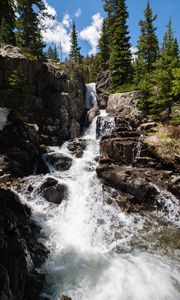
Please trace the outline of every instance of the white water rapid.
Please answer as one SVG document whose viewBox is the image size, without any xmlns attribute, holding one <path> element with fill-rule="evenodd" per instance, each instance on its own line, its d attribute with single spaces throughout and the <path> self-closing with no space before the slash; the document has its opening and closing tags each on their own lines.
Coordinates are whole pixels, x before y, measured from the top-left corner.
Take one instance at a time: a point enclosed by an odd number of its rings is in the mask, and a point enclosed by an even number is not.
<svg viewBox="0 0 180 300">
<path fill-rule="evenodd" d="M 169 228 L 171 235 L 177 228 L 175 224 L 167 223 L 165 219 L 160 221 L 155 217 L 149 217 L 133 214 L 127 214 L 121 211 L 119 207 L 114 204 L 109 205 L 104 197 L 102 185 L 96 175 L 96 157 L 99 153 L 99 140 L 96 140 L 96 118 L 82 138 L 86 140 L 87 146 L 82 158 L 77 158 L 67 149 L 68 141 L 60 148 L 54 146 L 51 150 L 72 158 L 73 162 L 71 168 L 67 171 L 56 172 L 52 170 L 50 174 L 43 177 L 34 176 L 27 180 L 35 187 L 28 201 L 33 209 L 34 219 L 41 224 L 46 245 L 52 250 L 49 258 L 43 267 L 46 274 L 47 284 L 43 293 L 52 300 L 59 300 L 61 295 L 66 295 L 76 300 L 180 300 L 180 278 L 178 264 L 177 253 L 162 251 L 157 235 Z M 68 187 L 68 197 L 58 206 L 50 205 L 38 192 L 38 188 L 47 177 L 52 177 Z M 102 110 L 101 115 L 109 118 Z M 92 85 L 89 85 L 90 93 L 92 92 Z"/>
</svg>

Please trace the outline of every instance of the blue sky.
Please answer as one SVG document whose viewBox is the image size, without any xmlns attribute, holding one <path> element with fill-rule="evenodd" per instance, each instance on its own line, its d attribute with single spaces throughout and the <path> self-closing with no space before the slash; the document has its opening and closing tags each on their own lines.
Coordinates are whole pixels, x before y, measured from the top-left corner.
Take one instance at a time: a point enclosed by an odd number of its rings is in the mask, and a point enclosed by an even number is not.
<svg viewBox="0 0 180 300">
<path fill-rule="evenodd" d="M 55 16 L 55 21 L 46 23 L 49 29 L 45 34 L 45 41 L 50 43 L 55 42 L 58 46 L 60 42 L 63 49 L 64 56 L 68 55 L 69 47 L 69 36 L 72 20 L 75 20 L 79 35 L 79 43 L 81 47 L 81 52 L 85 55 L 89 53 L 95 53 L 97 48 L 97 41 L 100 33 L 103 16 L 105 18 L 105 13 L 103 10 L 103 4 L 101 0 L 45 0 L 49 9 Z M 154 13 L 158 14 L 158 18 L 156 22 L 157 32 L 160 42 L 162 41 L 162 37 L 166 29 L 166 25 L 168 21 L 169 17 L 171 17 L 174 30 L 175 30 L 175 35 L 178 39 L 180 45 L 180 0 L 151 0 L 151 5 Z M 127 0 L 127 4 L 129 12 L 129 17 L 128 22 L 132 46 L 136 47 L 139 31 L 138 21 L 143 18 L 143 12 L 147 2 L 147 0 Z"/>
</svg>

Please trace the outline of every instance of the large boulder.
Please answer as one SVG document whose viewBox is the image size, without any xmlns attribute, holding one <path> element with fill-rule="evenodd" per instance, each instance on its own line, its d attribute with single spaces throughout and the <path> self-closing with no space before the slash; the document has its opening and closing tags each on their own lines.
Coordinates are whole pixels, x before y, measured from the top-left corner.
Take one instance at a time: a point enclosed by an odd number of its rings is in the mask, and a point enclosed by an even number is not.
<svg viewBox="0 0 180 300">
<path fill-rule="evenodd" d="M 58 183 L 58 181 L 53 178 L 48 177 L 44 183 L 40 186 L 40 191 L 42 195 L 47 201 L 52 203 L 59 204 L 66 198 L 68 193 L 67 191 L 67 187 L 63 184 Z"/>
<path fill-rule="evenodd" d="M 19 198 L 16 194 L 9 190 L 0 189 L 0 299 L 5 300 L 18 300 L 31 299 L 38 300 L 42 288 L 45 281 L 45 276 L 37 270 L 44 262 L 48 254 L 47 249 L 41 244 L 37 240 L 39 236 L 40 229 L 31 221 L 31 210 L 26 205 L 22 204 Z"/>
<path fill-rule="evenodd" d="M 51 167 L 57 171 L 65 171 L 69 169 L 71 167 L 72 163 L 72 158 L 62 155 L 64 154 L 56 153 L 49 153 L 44 155 L 44 158 L 48 166 L 50 165 L 50 169 Z"/>
<path fill-rule="evenodd" d="M 137 105 L 139 101 L 140 95 L 140 91 L 133 91 L 135 92 L 119 93 L 111 94 L 108 99 L 107 106 L 106 110 L 107 110 L 108 113 L 116 115 L 120 115 L 120 116 L 125 118 L 135 123 L 135 124 L 139 124 L 143 117 L 143 116 L 142 112 L 138 110 Z"/>
</svg>

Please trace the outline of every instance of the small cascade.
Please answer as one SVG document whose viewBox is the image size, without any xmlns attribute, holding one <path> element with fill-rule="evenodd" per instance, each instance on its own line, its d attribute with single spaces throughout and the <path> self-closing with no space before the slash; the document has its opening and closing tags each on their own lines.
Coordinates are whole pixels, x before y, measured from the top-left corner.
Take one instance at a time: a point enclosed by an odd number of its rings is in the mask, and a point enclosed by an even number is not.
<svg viewBox="0 0 180 300">
<path fill-rule="evenodd" d="M 97 106 L 96 91 L 96 83 L 88 83 L 90 84 L 86 84 L 86 106 L 87 110 L 91 109 L 92 107 Z"/>
<path fill-rule="evenodd" d="M 102 110 L 101 112 L 102 116 L 97 117 L 96 128 L 96 137 L 98 138 L 108 136 L 112 134 L 113 130 L 115 127 L 115 120 L 114 116 L 107 116 Z"/>
</svg>

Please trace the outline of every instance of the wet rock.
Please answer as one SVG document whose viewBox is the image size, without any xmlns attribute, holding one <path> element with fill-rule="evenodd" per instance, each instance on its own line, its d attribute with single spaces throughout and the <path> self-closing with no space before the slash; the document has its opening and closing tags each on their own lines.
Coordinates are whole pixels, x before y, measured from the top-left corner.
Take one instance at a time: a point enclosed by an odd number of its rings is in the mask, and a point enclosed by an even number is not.
<svg viewBox="0 0 180 300">
<path fill-rule="evenodd" d="M 170 182 L 170 184 L 168 188 L 168 190 L 178 198 L 180 199 L 180 176 L 175 176 Z"/>
<path fill-rule="evenodd" d="M 31 220 L 31 212 L 30 208 L 23 204 L 21 202 L 18 196 L 10 190 L 0 189 L 0 299 L 5 300 L 18 300 L 31 299 L 38 300 L 38 298 L 45 280 L 44 275 L 39 273 L 36 268 L 41 266 L 44 262 L 48 254 L 47 249 L 41 244 L 37 242 L 40 230 Z"/>
<path fill-rule="evenodd" d="M 51 165 L 55 170 L 60 171 L 67 171 L 65 170 L 71 169 L 70 168 L 72 164 L 72 159 L 69 157 L 62 155 L 64 154 L 56 153 L 50 153 L 45 155 L 44 156 L 44 157 L 47 163 Z"/>
<path fill-rule="evenodd" d="M 100 116 L 97 118 L 96 127 L 96 136 L 97 138 L 111 135 L 111 133 L 112 133 L 115 126 L 114 117 Z"/>
<path fill-rule="evenodd" d="M 77 158 L 81 158 L 83 154 L 85 149 L 86 149 L 86 145 L 87 141 L 78 139 L 77 141 L 77 139 L 73 141 L 67 144 L 69 145 L 67 146 L 68 150 L 72 152 Z"/>
<path fill-rule="evenodd" d="M 92 108 L 88 111 L 87 116 L 89 125 L 90 124 L 91 124 L 94 118 L 98 115 L 99 115 L 99 111 L 98 107 L 97 108 L 96 106 Z"/>
<path fill-rule="evenodd" d="M 72 300 L 70 297 L 63 295 L 60 297 L 60 300 Z"/>
<path fill-rule="evenodd" d="M 49 202 L 55 203 L 56 204 L 60 204 L 67 196 L 67 187 L 61 184 L 58 184 L 58 185 L 47 188 L 43 191 L 42 196 Z"/>
<path fill-rule="evenodd" d="M 45 182 L 41 185 L 40 190 L 42 195 L 47 201 L 52 203 L 59 204 L 67 197 L 68 192 L 67 187 L 63 184 L 58 183 L 58 181 L 53 178 L 49 178 L 51 177 L 47 178 Z"/>
</svg>

